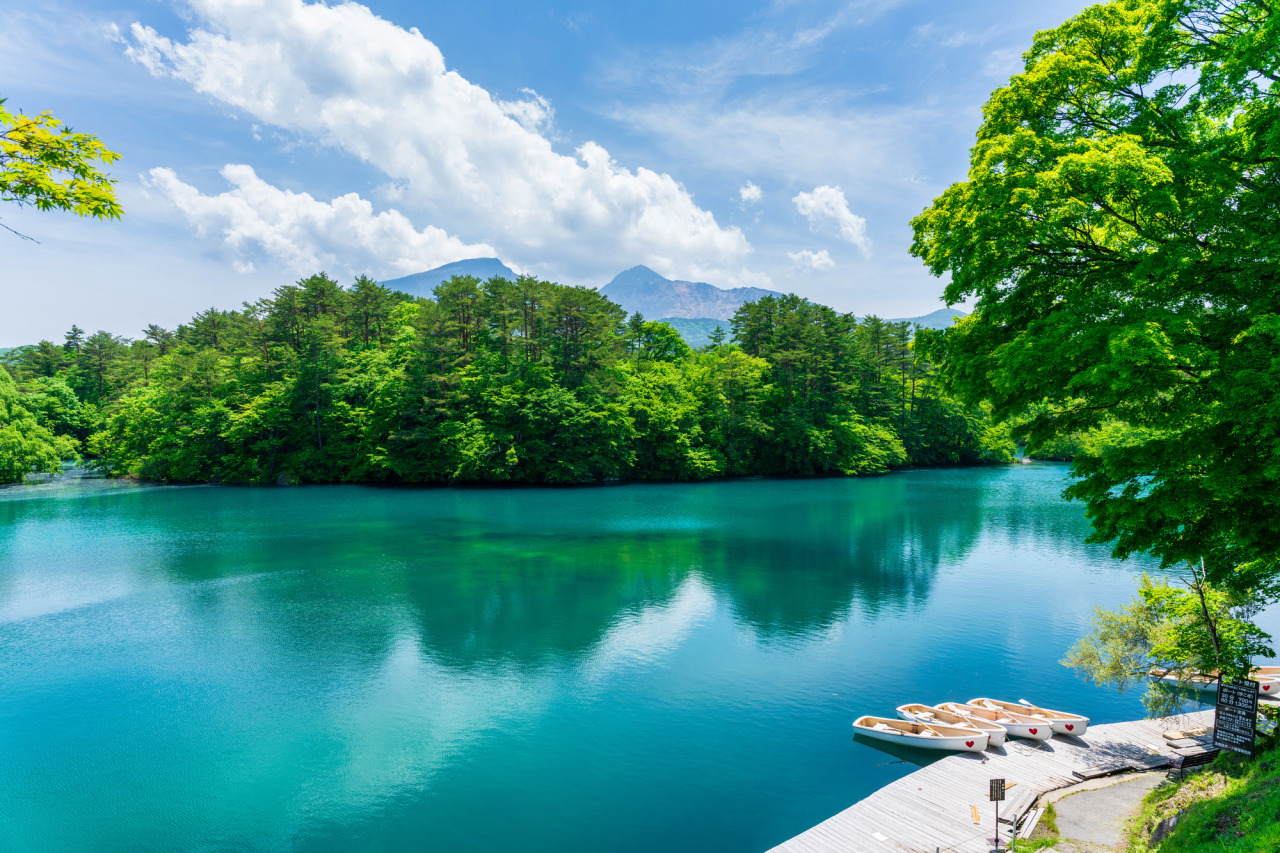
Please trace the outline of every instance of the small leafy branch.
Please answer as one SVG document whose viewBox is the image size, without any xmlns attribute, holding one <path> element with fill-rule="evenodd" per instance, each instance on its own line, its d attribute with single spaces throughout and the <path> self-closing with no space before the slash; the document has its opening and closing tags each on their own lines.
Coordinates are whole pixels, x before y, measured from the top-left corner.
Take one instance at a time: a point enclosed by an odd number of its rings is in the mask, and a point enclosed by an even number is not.
<svg viewBox="0 0 1280 853">
<path fill-rule="evenodd" d="M 32 116 L 10 112 L 4 107 L 5 99 L 0 99 L 0 201 L 12 202 L 22 206 L 30 204 L 41 210 L 63 210 L 99 219 L 118 219 L 123 212 L 115 196 L 114 182 L 98 165 L 107 166 L 119 160 L 120 155 L 108 149 L 92 134 L 74 132 L 46 111 Z M 26 239 L 30 238 L 0 223 L 1 227 Z"/>
</svg>

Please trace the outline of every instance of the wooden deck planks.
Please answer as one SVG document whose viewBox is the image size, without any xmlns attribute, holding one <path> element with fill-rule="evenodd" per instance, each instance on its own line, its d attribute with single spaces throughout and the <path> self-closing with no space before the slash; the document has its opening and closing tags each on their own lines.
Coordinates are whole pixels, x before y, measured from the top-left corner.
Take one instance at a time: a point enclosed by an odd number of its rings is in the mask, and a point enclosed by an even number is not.
<svg viewBox="0 0 1280 853">
<path fill-rule="evenodd" d="M 1158 747 L 1161 755 L 1171 756 L 1176 753 L 1162 733 L 1212 725 L 1213 711 L 1209 710 L 1158 720 L 1147 720 L 1092 726 L 1084 739 L 1055 737 L 1047 742 L 1053 749 L 1037 749 L 1012 739 L 1004 746 L 1004 754 L 988 752 L 984 763 L 964 754 L 949 756 L 896 781 L 813 828 L 774 848 L 772 853 L 889 853 L 947 848 L 954 853 L 980 853 L 989 849 L 988 839 L 994 835 L 994 806 L 987 800 L 987 780 L 1000 777 L 1017 783 L 1008 804 L 1023 801 L 1029 791 L 1037 796 L 1078 782 L 1072 771 L 1128 760 L 1143 760 L 1153 757 L 1148 746 Z M 969 807 L 977 806 L 983 824 L 973 825 Z"/>
</svg>

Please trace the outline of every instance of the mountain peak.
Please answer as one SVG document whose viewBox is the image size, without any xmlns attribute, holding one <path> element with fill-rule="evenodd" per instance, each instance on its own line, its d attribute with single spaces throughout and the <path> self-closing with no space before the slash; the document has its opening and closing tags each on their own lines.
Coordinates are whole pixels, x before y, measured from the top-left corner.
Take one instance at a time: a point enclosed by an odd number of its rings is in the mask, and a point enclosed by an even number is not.
<svg viewBox="0 0 1280 853">
<path fill-rule="evenodd" d="M 625 287 L 667 283 L 671 281 L 647 266 L 641 265 L 636 265 L 617 274 L 605 287 Z"/>
<path fill-rule="evenodd" d="M 724 289 L 705 283 L 668 279 L 646 266 L 638 265 L 620 273 L 599 292 L 631 313 L 638 312 L 650 319 L 666 319 L 670 318 L 728 320 L 741 305 L 768 295 L 781 296 L 777 292 L 751 287 Z"/>
<path fill-rule="evenodd" d="M 436 286 L 454 276 L 470 275 L 483 281 L 495 277 L 500 277 L 514 280 L 518 275 L 497 258 L 476 258 L 462 260 L 446 264 L 427 271 L 380 282 L 383 286 L 415 296 L 431 296 Z"/>
</svg>

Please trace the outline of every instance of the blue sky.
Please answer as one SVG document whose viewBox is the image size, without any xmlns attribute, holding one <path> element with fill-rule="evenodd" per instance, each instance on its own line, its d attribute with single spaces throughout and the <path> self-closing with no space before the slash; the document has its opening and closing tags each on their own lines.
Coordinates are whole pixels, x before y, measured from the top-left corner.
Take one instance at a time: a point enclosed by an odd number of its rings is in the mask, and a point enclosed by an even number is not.
<svg viewBox="0 0 1280 853">
<path fill-rule="evenodd" d="M 599 286 L 623 269 L 643 262 L 670 277 L 788 290 L 848 311 L 907 317 L 940 308 L 941 284 L 908 255 L 911 218 L 963 172 L 983 101 L 1016 70 L 1034 31 L 1054 26 L 1084 7 L 1082 2 L 934 2 L 927 0 L 551 3 L 524 2 L 310 4 L 295 0 L 131 1 L 54 3 L 0 8 L 0 95 L 11 109 L 48 110 L 124 155 L 113 171 L 127 216 L 108 224 L 5 206 L 2 222 L 40 240 L 36 245 L 5 234 L 0 347 L 60 336 L 71 323 L 133 336 L 149 322 L 172 326 L 206 306 L 232 307 L 320 269 L 345 282 L 361 273 L 387 279 L 466 257 L 496 254 L 515 268 L 565 283 Z"/>
</svg>

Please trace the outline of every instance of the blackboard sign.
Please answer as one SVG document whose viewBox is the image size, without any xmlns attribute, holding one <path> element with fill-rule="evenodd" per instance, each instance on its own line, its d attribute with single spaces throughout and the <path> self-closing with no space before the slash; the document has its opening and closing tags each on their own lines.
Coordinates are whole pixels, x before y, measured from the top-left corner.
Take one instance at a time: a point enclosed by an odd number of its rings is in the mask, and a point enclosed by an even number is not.
<svg viewBox="0 0 1280 853">
<path fill-rule="evenodd" d="M 1215 747 L 1229 750 L 1249 756 L 1253 754 L 1258 698 L 1258 687 L 1256 682 L 1250 680 L 1226 683 L 1219 679 L 1215 717 L 1213 742 Z"/>
<path fill-rule="evenodd" d="M 991 779 L 990 784 L 989 797 L 990 801 L 1001 801 L 1005 800 L 1005 779 L 1002 778 L 998 779 Z"/>
</svg>

